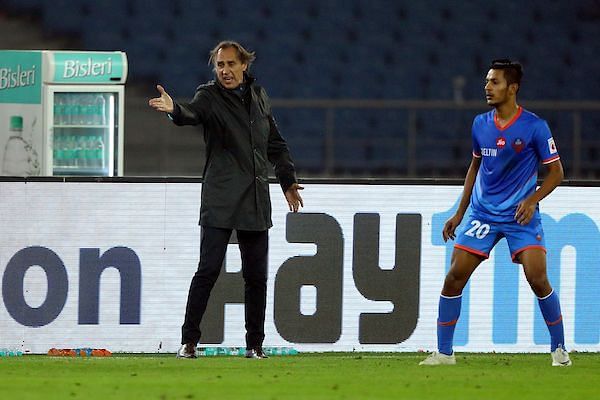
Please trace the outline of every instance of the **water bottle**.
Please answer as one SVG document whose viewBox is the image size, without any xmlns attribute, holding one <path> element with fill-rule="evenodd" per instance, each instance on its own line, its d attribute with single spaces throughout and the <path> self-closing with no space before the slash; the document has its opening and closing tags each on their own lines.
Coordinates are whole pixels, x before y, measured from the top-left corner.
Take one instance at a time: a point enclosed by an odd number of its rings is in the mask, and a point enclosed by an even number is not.
<svg viewBox="0 0 600 400">
<path fill-rule="evenodd" d="M 91 103 L 89 94 L 79 94 L 75 97 L 73 97 L 73 108 L 74 114 L 73 116 L 76 122 L 75 121 L 74 125 L 91 125 L 92 123 L 90 116 Z"/>
<path fill-rule="evenodd" d="M 90 155 L 91 157 L 90 146 L 90 141 L 88 136 L 84 135 L 78 135 L 76 138 L 77 146 L 76 144 L 77 156 L 76 154 L 77 160 L 77 166 L 80 168 L 88 168 L 91 166 L 91 162 Z"/>
<path fill-rule="evenodd" d="M 65 98 L 59 94 L 55 94 L 54 111 L 54 125 L 66 125 L 65 119 L 66 115 L 66 107 Z"/>
<path fill-rule="evenodd" d="M 62 147 L 61 149 L 62 144 L 60 140 L 62 136 L 54 134 L 53 137 L 53 165 L 56 166 L 61 166 L 62 160 Z"/>
<path fill-rule="evenodd" d="M 81 95 L 81 106 L 80 104 L 81 109 L 80 116 L 81 114 L 80 125 L 94 125 L 93 117 L 94 119 L 94 106 L 92 103 L 92 96 L 88 94 Z"/>
<path fill-rule="evenodd" d="M 84 168 L 88 168 L 92 166 L 92 152 L 90 148 L 90 139 L 88 136 L 80 135 L 79 137 L 80 157 L 80 162 L 79 166 Z"/>
<path fill-rule="evenodd" d="M 285 347 L 283 348 L 282 349 L 282 355 L 297 355 L 298 353 L 298 352 L 295 348 Z"/>
<path fill-rule="evenodd" d="M 94 116 L 94 125 L 102 126 L 106 124 L 106 120 L 105 107 L 106 102 L 104 96 L 101 94 L 97 94 L 94 99 L 93 106 Z"/>
<path fill-rule="evenodd" d="M 83 120 L 82 111 L 82 95 L 78 94 L 72 94 L 69 99 L 70 121 L 70 125 L 81 125 Z"/>
<path fill-rule="evenodd" d="M 87 110 L 87 106 L 86 101 L 87 103 L 86 95 L 82 94 L 78 94 L 75 96 L 73 96 L 73 125 L 86 125 L 85 117 Z"/>
<path fill-rule="evenodd" d="M 91 357 L 93 349 L 91 348 L 76 348 L 75 350 L 74 348 L 75 354 L 76 356 L 83 357 Z"/>
<path fill-rule="evenodd" d="M 68 155 L 69 151 L 68 146 L 68 137 L 65 135 L 61 135 L 61 137 L 59 141 L 60 148 L 59 152 L 60 156 L 59 162 L 61 167 L 67 167 L 68 165 Z"/>
<path fill-rule="evenodd" d="M 83 96 L 83 102 L 82 107 L 84 107 L 82 113 L 84 116 L 84 125 L 97 125 L 96 118 L 97 120 L 96 112 L 95 95 L 90 93 Z"/>
<path fill-rule="evenodd" d="M 63 165 L 65 167 L 70 167 L 74 166 L 74 143 L 73 136 L 69 135 L 64 137 L 62 141 L 62 145 Z"/>
<path fill-rule="evenodd" d="M 198 354 L 201 356 L 227 356 L 243 354 L 243 347 L 241 350 L 235 347 L 198 347 Z"/>
<path fill-rule="evenodd" d="M 202 347 L 198 348 L 198 354 L 202 356 L 215 356 L 217 353 L 217 348 L 215 347 Z"/>
<path fill-rule="evenodd" d="M 22 356 L 23 352 L 21 348 L 17 347 L 12 347 L 14 348 L 0 348 L 0 357 L 15 357 Z"/>
<path fill-rule="evenodd" d="M 216 355 L 228 355 L 230 354 L 230 350 L 228 348 L 224 347 L 217 347 L 217 350 Z"/>
<path fill-rule="evenodd" d="M 85 141 L 84 156 L 86 160 L 86 167 L 89 168 L 95 168 L 96 158 L 96 152 L 94 142 L 95 144 L 95 137 L 90 136 L 85 138 Z"/>
<path fill-rule="evenodd" d="M 93 142 L 93 154 L 94 166 L 98 168 L 105 169 L 105 147 L 101 136 L 96 136 Z"/>
<path fill-rule="evenodd" d="M 77 104 L 74 100 L 72 96 L 65 94 L 63 95 L 64 99 L 63 101 L 64 105 L 64 110 L 62 118 L 62 123 L 65 125 L 71 125 L 76 124 L 76 114 L 78 113 L 78 109 Z"/>
<path fill-rule="evenodd" d="M 274 356 L 298 355 L 298 352 L 296 349 L 288 347 L 264 347 L 263 350 L 267 355 Z"/>
<path fill-rule="evenodd" d="M 72 147 L 72 166 L 76 167 L 80 167 L 82 165 L 80 165 L 82 161 L 82 150 L 79 143 L 78 136 L 79 135 L 73 135 L 72 137 L 71 135 L 72 141 L 71 145 Z"/>
<path fill-rule="evenodd" d="M 71 135 L 69 136 L 68 137 L 69 141 L 69 145 L 68 145 L 70 152 L 68 153 L 69 157 L 69 165 L 73 167 L 78 167 L 78 154 L 79 150 L 78 148 L 77 135 Z"/>
<path fill-rule="evenodd" d="M 29 155 L 27 149 L 28 143 L 26 143 L 22 136 L 23 132 L 23 116 L 11 116 L 9 123 L 9 138 L 5 145 L 2 169 L 2 174 L 12 176 L 25 176 L 29 175 Z"/>
</svg>

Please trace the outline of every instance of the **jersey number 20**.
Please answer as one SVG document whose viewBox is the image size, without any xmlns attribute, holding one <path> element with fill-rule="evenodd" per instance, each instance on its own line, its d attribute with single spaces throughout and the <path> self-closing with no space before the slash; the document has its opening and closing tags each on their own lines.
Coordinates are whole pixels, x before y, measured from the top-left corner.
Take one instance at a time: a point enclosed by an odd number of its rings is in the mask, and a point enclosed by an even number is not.
<svg viewBox="0 0 600 400">
<path fill-rule="evenodd" d="M 465 232 L 465 235 L 472 237 L 476 237 L 478 239 L 482 239 L 488 234 L 490 230 L 490 226 L 487 224 L 483 224 L 479 221 L 474 219 L 471 223 L 472 227 Z"/>
</svg>

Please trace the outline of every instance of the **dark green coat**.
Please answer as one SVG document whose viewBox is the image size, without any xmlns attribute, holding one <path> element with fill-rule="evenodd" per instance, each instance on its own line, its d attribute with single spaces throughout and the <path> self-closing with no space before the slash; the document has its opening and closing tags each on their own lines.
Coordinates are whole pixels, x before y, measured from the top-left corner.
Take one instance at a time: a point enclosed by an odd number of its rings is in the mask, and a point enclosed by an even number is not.
<svg viewBox="0 0 600 400">
<path fill-rule="evenodd" d="M 191 103 L 176 102 L 171 118 L 176 125 L 202 125 L 204 129 L 204 137 L 206 145 L 206 162 L 203 175 L 200 216 L 200 225 L 204 226 L 245 230 L 265 230 L 272 227 L 268 177 L 268 161 L 274 166 L 275 173 L 284 192 L 296 181 L 295 171 L 286 142 L 282 137 L 273 118 L 269 100 L 264 89 L 256 84 L 251 77 L 246 76 L 247 82 L 246 96 L 225 88 L 215 81 L 199 86 Z M 250 100 L 250 107 L 246 104 Z"/>
</svg>

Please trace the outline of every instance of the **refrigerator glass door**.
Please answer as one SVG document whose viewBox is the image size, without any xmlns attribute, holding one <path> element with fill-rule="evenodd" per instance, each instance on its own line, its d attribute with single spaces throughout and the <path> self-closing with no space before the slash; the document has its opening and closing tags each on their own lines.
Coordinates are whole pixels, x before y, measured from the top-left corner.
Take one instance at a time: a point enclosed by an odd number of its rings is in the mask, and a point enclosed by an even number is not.
<svg viewBox="0 0 600 400">
<path fill-rule="evenodd" d="M 59 176 L 113 176 L 117 174 L 115 165 L 118 158 L 115 143 L 118 142 L 119 127 L 118 123 L 119 97 L 117 92 L 101 91 L 62 91 L 58 89 L 53 92 L 52 145 L 52 175 Z"/>
</svg>

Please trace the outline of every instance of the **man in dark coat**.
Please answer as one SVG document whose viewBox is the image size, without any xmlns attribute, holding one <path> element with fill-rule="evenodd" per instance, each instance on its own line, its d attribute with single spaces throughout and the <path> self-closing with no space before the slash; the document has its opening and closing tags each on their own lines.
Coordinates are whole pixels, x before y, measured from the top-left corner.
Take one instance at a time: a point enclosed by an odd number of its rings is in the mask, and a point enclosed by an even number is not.
<svg viewBox="0 0 600 400">
<path fill-rule="evenodd" d="M 245 283 L 246 358 L 266 358 L 263 349 L 267 274 L 268 230 L 272 225 L 268 178 L 268 161 L 272 164 L 291 211 L 296 212 L 304 204 L 299 192 L 302 188 L 297 182 L 294 166 L 286 143 L 280 134 L 273 118 L 269 100 L 264 89 L 247 73 L 255 57 L 254 52 L 249 52 L 236 42 L 225 41 L 218 44 L 209 54 L 217 79 L 199 86 L 191 103 L 174 102 L 162 86 L 156 85 L 161 97 L 151 99 L 148 104 L 157 111 L 164 112 L 178 125 L 203 125 L 207 152 L 206 163 L 204 168 L 200 211 L 201 243 L 199 267 L 191 282 L 182 332 L 182 345 L 177 354 L 180 358 L 195 358 L 197 345 L 201 335 L 199 326 L 207 305 L 208 298 L 221 269 L 232 230 L 236 230 L 242 261 L 243 276 Z"/>
</svg>

